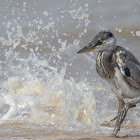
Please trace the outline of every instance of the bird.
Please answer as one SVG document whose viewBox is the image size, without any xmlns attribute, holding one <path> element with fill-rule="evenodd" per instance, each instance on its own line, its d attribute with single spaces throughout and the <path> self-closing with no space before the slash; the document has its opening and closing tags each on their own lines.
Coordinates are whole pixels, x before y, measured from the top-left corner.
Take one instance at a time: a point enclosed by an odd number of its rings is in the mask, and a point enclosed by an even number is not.
<svg viewBox="0 0 140 140">
<path fill-rule="evenodd" d="M 77 52 L 77 54 L 79 54 L 94 50 L 96 50 L 96 52 L 98 52 L 96 60 L 96 71 L 99 76 L 103 79 L 108 82 L 113 92 L 115 93 L 118 100 L 118 112 L 117 116 L 113 119 L 111 121 L 116 121 L 114 128 L 114 129 L 111 136 L 114 137 L 120 137 L 118 136 L 117 135 L 120 130 L 121 126 L 121 125 L 125 118 L 129 109 L 137 106 L 135 105 L 139 103 L 140 103 L 140 63 L 132 53 L 128 50 L 123 47 L 117 45 L 117 43 L 116 38 L 115 38 L 113 33 L 109 30 L 105 30 L 101 31 L 93 38 L 91 42 Z M 125 99 L 130 99 L 126 103 Z"/>
</svg>

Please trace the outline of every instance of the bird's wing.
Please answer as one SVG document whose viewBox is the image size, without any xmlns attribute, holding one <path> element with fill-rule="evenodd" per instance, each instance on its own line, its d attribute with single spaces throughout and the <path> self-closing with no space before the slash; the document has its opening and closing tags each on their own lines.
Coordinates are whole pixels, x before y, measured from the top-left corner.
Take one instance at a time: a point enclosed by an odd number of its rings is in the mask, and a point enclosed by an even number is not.
<svg viewBox="0 0 140 140">
<path fill-rule="evenodd" d="M 134 87 L 140 90 L 140 64 L 139 62 L 132 53 L 125 49 L 121 47 L 115 52 L 115 59 L 116 63 L 118 66 L 120 70 L 120 71 L 124 77 L 127 82 Z"/>
</svg>

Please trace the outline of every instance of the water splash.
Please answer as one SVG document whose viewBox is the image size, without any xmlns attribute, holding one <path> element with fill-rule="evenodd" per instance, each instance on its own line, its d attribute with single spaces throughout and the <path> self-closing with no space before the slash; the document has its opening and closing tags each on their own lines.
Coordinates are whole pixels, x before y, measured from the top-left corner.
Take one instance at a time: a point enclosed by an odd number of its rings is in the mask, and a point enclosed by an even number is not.
<svg viewBox="0 0 140 140">
<path fill-rule="evenodd" d="M 60 8 L 56 7 L 52 9 L 41 9 L 37 12 L 36 6 L 40 4 L 36 1 L 30 3 L 26 2 L 22 4 L 19 2 L 16 3 L 17 9 L 15 7 L 9 8 L 9 12 L 6 16 L 1 16 L 2 20 L 2 25 L 0 26 L 3 32 L 0 38 L 0 88 L 1 86 L 0 95 L 0 123 L 3 124 L 10 123 L 13 125 L 19 123 L 24 127 L 27 123 L 32 126 L 36 125 L 41 129 L 40 125 L 46 126 L 50 129 L 51 128 L 74 131 L 102 130 L 105 132 L 111 129 L 107 128 L 111 125 L 107 121 L 111 120 L 117 113 L 117 104 L 114 96 L 108 88 L 108 86 L 102 85 L 100 80 L 95 71 L 95 54 L 91 53 L 89 55 L 85 54 L 77 55 L 77 50 L 79 50 L 82 45 L 86 44 L 85 37 L 87 40 L 88 33 L 96 28 L 91 26 L 92 18 L 94 19 L 89 11 L 90 5 L 84 1 L 82 3 L 70 1 L 70 4 L 64 9 L 65 6 L 67 6 L 66 2 L 62 3 L 65 5 Z M 133 110 L 134 114 L 129 120 L 133 120 L 133 116 L 137 121 L 134 123 L 138 127 L 140 122 L 138 118 L 139 114 L 140 114 L 138 110 Z M 101 30 L 106 30 L 106 24 L 104 29 L 102 24 L 97 23 L 96 25 Z M 139 37 L 139 29 L 135 34 Z M 129 121 L 128 121 L 125 126 L 131 125 Z M 2 9 L 0 9 L 2 14 L 4 14 Z M 7 2 L 7 8 L 10 6 Z M 19 10 L 19 13 L 14 11 Z"/>
</svg>

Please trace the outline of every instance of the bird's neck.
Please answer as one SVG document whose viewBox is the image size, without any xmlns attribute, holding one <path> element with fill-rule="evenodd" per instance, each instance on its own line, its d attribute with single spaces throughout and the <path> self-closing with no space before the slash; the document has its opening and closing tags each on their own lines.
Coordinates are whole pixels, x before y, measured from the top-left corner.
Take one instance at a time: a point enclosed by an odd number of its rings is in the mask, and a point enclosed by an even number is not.
<svg viewBox="0 0 140 140">
<path fill-rule="evenodd" d="M 103 50 L 106 51 L 112 52 L 112 51 L 116 49 L 117 45 L 116 44 L 116 40 L 113 36 L 113 38 L 109 39 L 104 46 Z"/>
<path fill-rule="evenodd" d="M 116 48 L 117 47 L 116 44 L 110 45 L 112 44 L 107 44 L 107 46 L 106 44 L 102 50 L 103 51 L 109 52 L 112 53 Z"/>
<path fill-rule="evenodd" d="M 116 40 L 113 36 L 112 38 L 108 38 L 110 39 L 104 41 L 104 43 L 100 46 L 98 47 L 97 45 L 96 50 L 99 52 L 104 52 L 105 51 L 109 53 L 113 53 L 111 52 L 115 50 L 117 46 L 116 44 Z"/>
</svg>

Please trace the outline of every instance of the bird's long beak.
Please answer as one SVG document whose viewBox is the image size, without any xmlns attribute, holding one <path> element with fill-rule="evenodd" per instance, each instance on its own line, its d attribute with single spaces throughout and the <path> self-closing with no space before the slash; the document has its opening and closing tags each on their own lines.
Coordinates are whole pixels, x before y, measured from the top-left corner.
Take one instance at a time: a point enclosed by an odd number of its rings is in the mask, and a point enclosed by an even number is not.
<svg viewBox="0 0 140 140">
<path fill-rule="evenodd" d="M 88 51 L 94 50 L 96 47 L 95 43 L 93 41 L 91 42 L 86 46 L 77 52 L 78 54 L 87 52 Z"/>
</svg>

